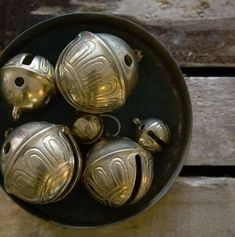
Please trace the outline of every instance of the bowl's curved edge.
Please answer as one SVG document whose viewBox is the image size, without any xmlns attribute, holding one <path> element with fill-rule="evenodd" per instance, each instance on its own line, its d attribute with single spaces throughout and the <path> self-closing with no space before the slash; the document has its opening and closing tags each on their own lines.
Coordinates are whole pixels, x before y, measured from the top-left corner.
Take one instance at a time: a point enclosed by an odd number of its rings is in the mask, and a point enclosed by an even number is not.
<svg viewBox="0 0 235 237">
<path fill-rule="evenodd" d="M 136 215 L 143 213 L 143 211 L 148 209 L 161 199 L 170 189 L 172 187 L 182 168 L 188 153 L 191 141 L 192 133 L 192 110 L 190 97 L 188 89 L 182 73 L 179 67 L 174 58 L 168 50 L 150 33 L 136 23 L 121 17 L 115 15 L 98 13 L 71 13 L 46 19 L 30 27 L 24 31 L 11 41 L 0 54 L 0 66 L 6 59 L 6 55 L 9 54 L 10 49 L 13 48 L 16 43 L 20 44 L 19 43 L 32 35 L 39 26 L 42 30 L 46 29 L 48 24 L 65 18 L 84 17 L 91 17 L 89 16 L 98 17 L 104 17 L 110 20 L 121 21 L 126 24 L 132 25 L 132 26 L 148 35 L 149 39 L 150 40 L 159 47 L 163 54 L 164 54 L 169 58 L 177 76 L 177 78 L 181 78 L 181 81 L 184 98 L 185 107 L 187 118 L 186 117 L 187 125 L 185 133 L 185 137 L 187 137 L 187 141 L 185 141 L 184 148 L 181 157 L 180 161 L 177 166 L 177 167 L 165 186 L 148 204 L 142 207 Z M 68 227 L 73 228 L 80 229 L 95 228 L 109 226 L 112 224 L 116 224 L 121 222 L 134 216 L 135 215 L 131 215 L 126 217 L 120 220 L 110 222 L 110 223 L 93 226 L 86 226 L 88 225 L 81 226 L 77 226 L 65 224 L 60 222 L 47 219 L 42 215 L 34 211 L 28 209 L 19 204 L 15 198 L 8 194 L 7 194 L 10 198 L 14 200 L 19 206 L 29 213 L 42 219 L 54 224 L 68 228 Z"/>
</svg>

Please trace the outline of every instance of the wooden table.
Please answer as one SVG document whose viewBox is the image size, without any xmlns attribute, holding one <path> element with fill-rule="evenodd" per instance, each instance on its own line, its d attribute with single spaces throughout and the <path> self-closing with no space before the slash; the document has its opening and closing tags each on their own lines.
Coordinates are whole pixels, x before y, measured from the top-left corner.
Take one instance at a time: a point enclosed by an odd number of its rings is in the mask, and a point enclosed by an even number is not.
<svg viewBox="0 0 235 237">
<path fill-rule="evenodd" d="M 25 237 L 36 236 L 41 237 L 106 236 L 116 237 L 127 236 L 145 237 L 160 236 L 181 236 L 214 237 L 235 236 L 235 117 L 235 1 L 231 0 L 99 0 L 69 0 L 36 0 L 32 1 L 22 0 L 0 0 L 0 51 L 12 39 L 29 26 L 45 18 L 66 13 L 87 11 L 112 13 L 124 16 L 137 22 L 155 35 L 164 44 L 177 60 L 185 74 L 192 101 L 194 123 L 193 128 L 193 138 L 189 155 L 182 172 L 175 185 L 163 199 L 151 208 L 125 222 L 108 227 L 91 230 L 72 230 L 53 225 L 33 217 L 21 209 L 15 204 L 0 190 L 0 237 Z"/>
</svg>

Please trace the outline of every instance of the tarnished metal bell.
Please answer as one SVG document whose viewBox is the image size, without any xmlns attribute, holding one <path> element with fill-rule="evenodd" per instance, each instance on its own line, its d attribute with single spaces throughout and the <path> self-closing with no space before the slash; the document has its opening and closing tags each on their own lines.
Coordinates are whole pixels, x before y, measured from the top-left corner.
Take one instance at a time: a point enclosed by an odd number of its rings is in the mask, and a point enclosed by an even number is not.
<svg viewBox="0 0 235 237">
<path fill-rule="evenodd" d="M 54 69 L 50 62 L 46 59 L 40 56 L 33 57 L 30 53 L 21 53 L 8 61 L 1 69 L 0 74 L 0 83 L 1 93 L 5 100 L 9 104 L 13 107 L 12 115 L 15 120 L 19 118 L 21 112 L 25 110 L 31 110 L 36 109 L 48 103 L 51 97 L 55 92 L 55 84 L 54 80 L 55 76 Z"/>
<path fill-rule="evenodd" d="M 94 113 L 101 113 L 114 111 L 123 105 L 133 89 L 136 83 L 138 74 L 138 61 L 141 57 L 137 51 L 132 50 L 130 46 L 123 40 L 113 35 L 107 34 L 96 34 L 86 31 L 80 33 L 77 38 L 72 41 L 62 52 L 57 62 L 56 69 L 56 83 L 61 93 L 68 102 L 77 109 L 85 112 Z"/>
<path fill-rule="evenodd" d="M 85 170 L 83 175 L 83 179 L 86 187 L 88 189 L 95 199 L 104 204 L 113 207 L 120 207 L 120 206 L 133 204 L 143 198 L 150 188 L 154 172 L 153 165 L 153 158 L 151 154 L 133 141 L 127 138 L 108 138 L 97 142 L 88 154 Z"/>
<path fill-rule="evenodd" d="M 6 138 L 1 151 L 1 170 L 4 180 L 4 184 L 6 192 L 10 193 L 27 202 L 35 204 L 41 204 L 58 201 L 66 196 L 71 190 L 77 182 L 81 174 L 82 162 L 80 152 L 68 128 L 62 125 L 56 125 L 45 122 L 32 122 L 21 126 L 11 132 Z"/>
<path fill-rule="evenodd" d="M 77 137 L 81 143 L 86 144 L 94 143 L 96 141 L 102 136 L 104 128 L 103 121 L 102 117 L 92 114 L 87 114 L 80 116 L 74 123 L 72 129 L 73 135 Z"/>
<path fill-rule="evenodd" d="M 162 147 L 166 144 L 169 144 L 170 140 L 170 130 L 168 126 L 165 123 L 158 119 L 152 118 L 141 120 L 137 118 L 136 118 L 132 121 L 137 125 L 136 132 L 136 139 L 139 144 L 145 149 L 149 151 L 154 153 L 155 152 L 162 151 Z"/>
<path fill-rule="evenodd" d="M 80 143 L 86 144 L 90 144 L 96 142 L 103 135 L 104 131 L 104 122 L 103 117 L 105 117 L 111 119 L 115 122 L 117 126 L 117 130 L 116 131 L 112 136 L 116 136 L 119 134 L 121 127 L 120 121 L 114 116 L 109 114 L 103 114 L 99 115 L 93 114 L 82 114 L 74 123 L 72 127 L 72 132 L 74 136 L 78 138 Z M 106 135 L 110 136 L 110 132 L 105 134 Z"/>
</svg>

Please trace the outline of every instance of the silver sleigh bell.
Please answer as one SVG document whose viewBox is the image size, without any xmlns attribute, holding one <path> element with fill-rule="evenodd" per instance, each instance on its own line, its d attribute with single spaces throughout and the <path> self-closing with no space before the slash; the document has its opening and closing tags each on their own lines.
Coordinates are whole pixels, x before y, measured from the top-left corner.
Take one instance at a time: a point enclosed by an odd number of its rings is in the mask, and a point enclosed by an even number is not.
<svg viewBox="0 0 235 237">
<path fill-rule="evenodd" d="M 41 204 L 58 201 L 66 196 L 71 190 L 77 182 L 81 175 L 82 163 L 79 149 L 72 137 L 68 128 L 62 125 L 56 125 L 45 122 L 32 122 L 21 126 L 11 132 L 6 138 L 1 151 L 1 170 L 4 180 L 4 184 L 6 192 L 10 193 L 27 202 L 35 204 Z"/>
<path fill-rule="evenodd" d="M 158 119 L 152 118 L 141 120 L 137 118 L 136 117 L 133 121 L 136 126 L 137 124 L 136 131 L 136 141 L 145 149 L 151 152 L 157 152 L 162 151 L 163 146 L 167 144 L 169 144 L 171 135 L 169 127 L 165 123 Z"/>
<path fill-rule="evenodd" d="M 85 170 L 83 174 L 83 180 L 86 187 L 95 199 L 104 204 L 113 207 L 118 207 L 135 203 L 144 197 L 149 190 L 151 186 L 154 171 L 153 166 L 153 158 L 151 154 L 129 138 L 107 138 L 96 143 L 89 153 L 87 157 Z"/>
<path fill-rule="evenodd" d="M 140 51 L 135 51 L 123 40 L 111 34 L 96 34 L 85 31 L 79 34 L 77 38 L 72 41 L 63 51 L 58 59 L 55 71 L 56 71 L 56 84 L 61 93 L 68 102 L 78 110 L 90 113 L 104 113 L 113 111 L 121 107 L 134 88 L 138 75 L 138 62 L 141 58 Z"/>
<path fill-rule="evenodd" d="M 22 111 L 29 110 L 33 110 L 47 104 L 55 92 L 55 81 L 54 83 L 55 76 L 54 69 L 50 62 L 46 59 L 40 56 L 33 57 L 30 53 L 21 53 L 11 59 L 1 68 L 0 75 L 0 81 L 1 93 L 8 104 L 10 104 L 13 108 L 12 115 L 15 120 L 18 119 Z"/>
</svg>

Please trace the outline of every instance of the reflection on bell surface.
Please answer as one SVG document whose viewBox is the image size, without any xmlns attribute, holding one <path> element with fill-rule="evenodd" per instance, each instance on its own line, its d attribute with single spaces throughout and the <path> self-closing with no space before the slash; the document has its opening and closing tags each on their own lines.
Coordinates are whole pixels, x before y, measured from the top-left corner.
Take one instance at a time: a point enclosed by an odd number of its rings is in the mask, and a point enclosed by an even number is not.
<svg viewBox="0 0 235 237">
<path fill-rule="evenodd" d="M 46 59 L 40 56 L 33 56 L 28 53 L 21 53 L 12 58 L 1 68 L 0 75 L 0 85 L 1 93 L 3 97 L 9 105 L 13 107 L 12 114 L 13 117 L 16 121 L 18 119 L 22 111 L 30 110 L 34 110 L 47 104 L 56 90 L 55 87 L 55 76 L 54 69 L 50 62 Z"/>
<path fill-rule="evenodd" d="M 138 60 L 140 59 L 139 54 L 134 50 L 123 40 L 111 34 L 96 34 L 85 31 L 79 34 L 77 38 L 72 41 L 62 52 L 57 62 L 56 69 L 56 83 L 61 93 L 68 102 L 78 110 L 90 113 L 101 113 L 114 111 L 123 105 L 126 99 L 134 89 L 138 75 Z"/>
<path fill-rule="evenodd" d="M 104 128 L 103 121 L 103 120 L 100 116 L 92 114 L 85 114 L 77 118 L 72 127 L 72 131 L 73 135 L 79 139 L 79 143 L 80 142 L 84 144 L 90 144 L 95 142 L 102 136 Z"/>
<path fill-rule="evenodd" d="M 1 150 L 1 170 L 4 180 L 4 184 L 6 192 L 10 193 L 27 202 L 35 204 L 41 204 L 58 201 L 66 196 L 70 192 L 81 176 L 82 164 L 81 155 L 79 149 L 70 133 L 69 129 L 62 125 L 56 125 L 45 122 L 32 122 L 21 126 L 12 131 L 6 138 Z"/>
<path fill-rule="evenodd" d="M 162 121 L 158 119 L 152 118 L 141 120 L 137 118 L 136 118 L 132 121 L 137 125 L 136 130 L 136 139 L 139 144 L 145 149 L 149 151 L 154 153 L 157 152 L 162 151 L 163 147 L 167 144 L 169 144 L 171 135 L 170 130 L 167 124 L 166 124 Z"/>
<path fill-rule="evenodd" d="M 108 138 L 97 142 L 88 154 L 86 162 L 85 170 L 83 174 L 83 180 L 87 188 L 95 199 L 104 204 L 113 207 L 118 207 L 135 203 L 143 198 L 150 188 L 152 182 L 154 170 L 153 167 L 153 158 L 151 154 L 129 138 Z"/>
</svg>

